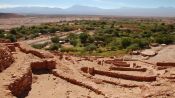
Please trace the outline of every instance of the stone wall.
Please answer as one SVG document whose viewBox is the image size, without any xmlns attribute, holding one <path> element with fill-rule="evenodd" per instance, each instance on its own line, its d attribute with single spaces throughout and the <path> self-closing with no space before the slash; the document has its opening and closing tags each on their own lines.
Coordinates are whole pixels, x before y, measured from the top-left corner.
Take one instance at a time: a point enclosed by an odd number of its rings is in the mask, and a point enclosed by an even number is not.
<svg viewBox="0 0 175 98">
<path fill-rule="evenodd" d="M 97 74 L 106 76 L 111 77 L 124 79 L 128 80 L 141 81 L 148 81 L 146 82 L 156 81 L 156 76 L 141 76 L 137 75 L 139 76 L 125 74 L 113 72 L 106 71 L 96 70 L 93 68 L 93 70 L 91 70 L 91 73 L 89 73 L 89 69 L 91 68 L 85 67 L 81 68 L 82 71 L 86 73 L 92 74 L 95 74 L 93 75 Z"/>
<path fill-rule="evenodd" d="M 11 53 L 9 48 L 3 45 L 0 45 L 0 72 L 4 70 L 10 66 L 14 61 L 14 59 Z"/>
<path fill-rule="evenodd" d="M 141 81 L 148 81 L 146 82 L 156 81 L 156 76 L 137 76 L 124 74 L 111 72 L 105 71 L 95 70 L 95 73 L 101 75 L 103 75 L 111 77 L 124 79 L 128 80 Z"/>
<path fill-rule="evenodd" d="M 32 74 L 31 69 L 28 69 L 27 73 L 26 73 L 21 77 L 18 78 L 13 81 L 13 83 L 11 83 L 8 87 L 12 94 L 17 97 L 20 98 L 22 98 L 27 95 L 30 90 L 31 90 L 32 80 Z"/>
<path fill-rule="evenodd" d="M 130 64 L 126 64 L 128 63 L 122 61 L 119 59 L 120 60 L 116 59 L 118 60 L 107 60 L 104 62 L 108 64 L 112 64 L 116 66 L 131 67 L 130 66 Z"/>
<path fill-rule="evenodd" d="M 135 71 L 146 72 L 147 69 L 145 68 L 136 68 L 124 67 L 111 67 L 108 69 L 113 70 L 126 71 Z"/>
<path fill-rule="evenodd" d="M 171 66 L 175 67 L 175 62 L 157 62 L 157 66 Z"/>
<path fill-rule="evenodd" d="M 102 91 L 101 91 L 95 86 L 94 85 L 96 84 L 92 85 L 94 83 L 90 82 L 92 83 L 87 83 L 89 82 L 82 80 L 82 81 L 79 79 L 74 78 L 76 77 L 72 77 L 68 75 L 64 74 L 61 72 L 57 71 L 53 71 L 53 75 L 57 76 L 55 77 L 60 77 L 62 79 L 66 80 L 66 81 L 79 86 L 84 87 L 91 90 L 96 93 L 98 94 L 105 95 Z"/>
<path fill-rule="evenodd" d="M 40 58 L 53 58 L 54 56 L 49 52 L 45 51 L 32 48 L 29 46 L 28 45 L 19 43 L 19 46 L 18 46 L 20 50 L 21 51 L 27 54 L 30 53 Z"/>
<path fill-rule="evenodd" d="M 43 61 L 39 61 L 31 62 L 31 68 L 34 70 L 46 69 L 50 70 L 51 69 L 55 69 L 56 67 L 56 61 L 52 60 L 41 60 Z"/>
</svg>

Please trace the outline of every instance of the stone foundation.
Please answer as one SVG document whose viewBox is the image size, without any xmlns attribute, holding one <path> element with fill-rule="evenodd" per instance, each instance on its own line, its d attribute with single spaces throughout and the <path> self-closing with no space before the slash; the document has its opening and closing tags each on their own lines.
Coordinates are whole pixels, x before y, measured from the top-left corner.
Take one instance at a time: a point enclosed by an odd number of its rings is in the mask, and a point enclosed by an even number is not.
<svg viewBox="0 0 175 98">
<path fill-rule="evenodd" d="M 31 62 L 31 66 L 32 70 L 37 70 L 48 69 L 49 70 L 57 68 L 56 67 L 56 61 L 52 60 L 43 60 L 41 61 Z"/>
<path fill-rule="evenodd" d="M 175 62 L 157 62 L 157 64 L 155 65 L 160 66 L 170 66 L 175 67 Z"/>
<path fill-rule="evenodd" d="M 31 89 L 32 81 L 32 73 L 30 69 L 28 69 L 28 72 L 21 77 L 16 79 L 16 80 L 13 81 L 13 83 L 11 83 L 8 87 L 12 94 L 17 97 L 20 98 L 26 96 Z"/>
<path fill-rule="evenodd" d="M 112 70 L 125 71 L 135 71 L 146 72 L 147 69 L 145 68 L 135 68 L 123 67 L 111 67 L 108 69 Z"/>
<path fill-rule="evenodd" d="M 97 74 L 106 76 L 111 77 L 124 79 L 128 80 L 141 81 L 148 81 L 146 82 L 156 81 L 156 76 L 141 76 L 129 75 L 120 73 L 116 73 L 107 71 L 96 70 L 95 69 L 91 70 L 91 73 L 89 74 L 95 74 L 93 75 Z M 80 69 L 82 70 L 82 71 L 86 73 L 90 72 L 88 70 L 90 69 L 88 67 L 84 67 Z"/>
<path fill-rule="evenodd" d="M 54 56 L 49 52 L 41 50 L 31 48 L 30 46 L 22 44 L 20 44 L 20 42 L 18 47 L 20 50 L 21 51 L 27 54 L 30 53 L 40 58 L 53 58 Z"/>
</svg>

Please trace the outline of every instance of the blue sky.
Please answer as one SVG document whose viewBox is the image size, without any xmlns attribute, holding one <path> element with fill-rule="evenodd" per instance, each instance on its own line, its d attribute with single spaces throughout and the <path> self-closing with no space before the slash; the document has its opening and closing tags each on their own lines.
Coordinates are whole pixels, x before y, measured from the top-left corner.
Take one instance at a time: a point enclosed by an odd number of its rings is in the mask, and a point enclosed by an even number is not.
<svg viewBox="0 0 175 98">
<path fill-rule="evenodd" d="M 0 0 L 0 8 L 14 7 L 25 6 L 33 6 L 50 7 L 67 8 L 72 6 L 75 5 L 79 5 L 90 6 L 102 8 L 109 9 L 125 7 L 142 8 L 148 8 L 165 7 L 175 7 L 175 0 Z"/>
</svg>

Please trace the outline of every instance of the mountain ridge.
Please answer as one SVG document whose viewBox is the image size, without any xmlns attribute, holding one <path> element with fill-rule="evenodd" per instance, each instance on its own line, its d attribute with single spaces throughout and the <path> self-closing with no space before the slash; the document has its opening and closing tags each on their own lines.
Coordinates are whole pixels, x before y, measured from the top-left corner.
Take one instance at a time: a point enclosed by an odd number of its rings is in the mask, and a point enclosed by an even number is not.
<svg viewBox="0 0 175 98">
<path fill-rule="evenodd" d="M 56 14 L 67 15 L 71 14 L 78 15 L 106 15 L 123 16 L 152 16 L 169 17 L 175 17 L 175 8 L 173 7 L 168 7 L 150 8 L 130 8 L 126 7 L 115 9 L 106 9 L 95 7 L 85 6 L 79 5 L 75 5 L 68 8 L 62 9 L 64 8 L 54 7 L 52 8 L 48 7 L 22 7 L 6 8 L 2 8 L 0 9 L 0 13 L 10 13 L 27 14 Z"/>
</svg>

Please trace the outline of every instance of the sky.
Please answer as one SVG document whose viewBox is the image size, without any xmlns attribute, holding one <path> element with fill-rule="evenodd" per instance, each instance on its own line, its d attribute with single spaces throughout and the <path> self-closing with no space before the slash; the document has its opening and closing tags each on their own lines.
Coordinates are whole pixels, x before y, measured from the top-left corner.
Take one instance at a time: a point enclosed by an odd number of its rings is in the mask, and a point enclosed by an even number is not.
<svg viewBox="0 0 175 98">
<path fill-rule="evenodd" d="M 44 7 L 50 7 L 65 8 L 72 7 L 70 6 L 77 5 L 88 6 L 97 7 L 105 9 L 124 8 L 122 7 L 143 8 L 149 8 L 166 7 L 175 7 L 175 0 L 0 0 L 0 8 L 18 7 L 29 7 L 33 6 Z"/>
</svg>

